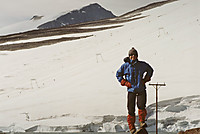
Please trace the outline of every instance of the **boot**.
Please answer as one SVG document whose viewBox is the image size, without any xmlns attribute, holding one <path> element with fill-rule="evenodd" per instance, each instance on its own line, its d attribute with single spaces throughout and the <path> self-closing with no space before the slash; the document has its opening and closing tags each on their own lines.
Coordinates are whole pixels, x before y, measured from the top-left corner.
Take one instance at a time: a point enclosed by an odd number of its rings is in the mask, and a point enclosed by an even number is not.
<svg viewBox="0 0 200 134">
<path fill-rule="evenodd" d="M 136 132 L 136 128 L 135 128 L 129 131 L 131 132 L 129 133 L 134 134 Z"/>
<path fill-rule="evenodd" d="M 144 128 L 148 126 L 147 125 L 145 122 L 140 122 L 140 128 Z"/>
<path fill-rule="evenodd" d="M 138 113 L 139 117 L 140 127 L 147 127 L 147 123 L 146 125 L 145 120 L 147 113 L 146 109 L 138 109 Z"/>
<path fill-rule="evenodd" d="M 133 134 L 136 132 L 135 123 L 135 116 L 129 115 L 127 116 L 127 120 L 129 127 L 130 133 Z"/>
</svg>

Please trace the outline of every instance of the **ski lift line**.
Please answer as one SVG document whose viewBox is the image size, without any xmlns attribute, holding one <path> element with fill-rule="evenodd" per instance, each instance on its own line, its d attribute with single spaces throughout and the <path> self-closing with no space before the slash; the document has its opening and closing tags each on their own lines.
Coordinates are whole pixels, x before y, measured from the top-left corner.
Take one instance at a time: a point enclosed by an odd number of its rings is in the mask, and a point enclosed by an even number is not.
<svg viewBox="0 0 200 134">
<path fill-rule="evenodd" d="M 154 87 L 156 90 L 156 134 L 158 134 L 158 89 L 162 86 L 166 86 L 166 84 L 164 83 L 150 83 L 149 85 Z"/>
</svg>

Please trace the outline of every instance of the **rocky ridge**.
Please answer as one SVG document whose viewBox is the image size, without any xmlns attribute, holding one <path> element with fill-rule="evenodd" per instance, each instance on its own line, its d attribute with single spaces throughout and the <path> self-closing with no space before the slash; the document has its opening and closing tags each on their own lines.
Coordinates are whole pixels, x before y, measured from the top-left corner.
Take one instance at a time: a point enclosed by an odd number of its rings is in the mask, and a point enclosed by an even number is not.
<svg viewBox="0 0 200 134">
<path fill-rule="evenodd" d="M 103 7 L 96 3 L 95 3 L 84 7 L 79 10 L 74 10 L 66 14 L 59 17 L 55 20 L 42 24 L 43 25 L 38 26 L 39 29 L 54 28 L 65 26 L 73 24 L 77 24 L 86 22 L 102 20 L 103 19 L 113 18 L 116 17 L 112 12 L 105 9 Z"/>
</svg>

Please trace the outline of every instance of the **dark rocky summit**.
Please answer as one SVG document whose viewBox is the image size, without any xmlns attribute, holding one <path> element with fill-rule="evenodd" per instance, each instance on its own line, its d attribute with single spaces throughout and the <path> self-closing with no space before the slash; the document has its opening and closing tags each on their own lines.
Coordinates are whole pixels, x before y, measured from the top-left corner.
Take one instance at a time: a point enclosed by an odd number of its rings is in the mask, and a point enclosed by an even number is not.
<svg viewBox="0 0 200 134">
<path fill-rule="evenodd" d="M 193 129 L 187 130 L 184 132 L 185 131 L 181 131 L 177 134 L 200 134 L 200 128 L 195 128 Z"/>
<path fill-rule="evenodd" d="M 42 19 L 44 16 L 35 15 L 29 20 L 33 20 L 33 21 Z"/>
<path fill-rule="evenodd" d="M 55 20 L 45 23 L 37 27 L 40 29 L 55 28 L 64 26 L 73 24 L 77 24 L 87 22 L 100 20 L 105 19 L 112 18 L 116 17 L 112 12 L 105 9 L 98 4 L 96 3 L 95 3 L 84 7 L 79 10 L 74 10 L 66 14 L 59 17 Z"/>
</svg>

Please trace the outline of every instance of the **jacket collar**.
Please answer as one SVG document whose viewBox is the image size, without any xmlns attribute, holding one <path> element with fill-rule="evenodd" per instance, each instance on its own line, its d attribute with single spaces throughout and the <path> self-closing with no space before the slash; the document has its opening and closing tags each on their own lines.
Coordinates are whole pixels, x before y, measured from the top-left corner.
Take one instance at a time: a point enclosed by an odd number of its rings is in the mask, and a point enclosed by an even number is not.
<svg viewBox="0 0 200 134">
<path fill-rule="evenodd" d="M 132 65 L 136 64 L 138 61 L 138 59 L 134 60 L 132 60 L 128 57 L 125 57 L 124 60 L 124 62 L 127 62 Z"/>
<path fill-rule="evenodd" d="M 130 63 L 132 66 L 136 64 L 138 61 L 138 59 L 134 60 L 131 60 L 130 58 Z"/>
</svg>

